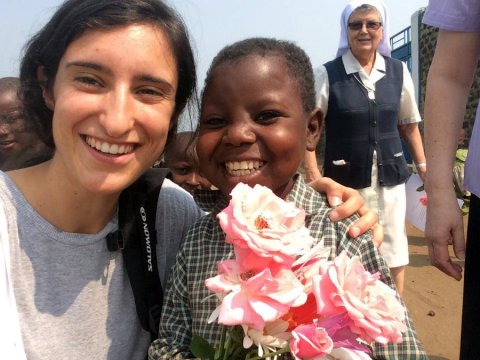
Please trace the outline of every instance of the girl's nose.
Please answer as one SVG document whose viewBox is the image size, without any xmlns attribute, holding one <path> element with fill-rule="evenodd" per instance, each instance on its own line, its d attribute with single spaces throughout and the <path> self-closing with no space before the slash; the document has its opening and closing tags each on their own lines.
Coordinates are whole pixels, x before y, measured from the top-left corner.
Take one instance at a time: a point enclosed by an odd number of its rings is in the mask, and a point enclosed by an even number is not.
<svg viewBox="0 0 480 360">
<path fill-rule="evenodd" d="M 240 119 L 233 121 L 226 127 L 224 137 L 224 142 L 235 146 L 239 146 L 245 143 L 251 143 L 256 141 L 256 137 L 254 132 L 249 121 Z"/>
</svg>

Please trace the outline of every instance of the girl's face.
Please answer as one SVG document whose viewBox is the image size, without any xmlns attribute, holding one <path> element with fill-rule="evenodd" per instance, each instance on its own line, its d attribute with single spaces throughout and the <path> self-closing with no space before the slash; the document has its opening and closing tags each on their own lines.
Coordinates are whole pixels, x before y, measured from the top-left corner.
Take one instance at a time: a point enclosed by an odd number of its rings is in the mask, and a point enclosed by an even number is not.
<svg viewBox="0 0 480 360">
<path fill-rule="evenodd" d="M 348 32 L 348 39 L 351 51 L 356 57 L 364 55 L 371 55 L 376 51 L 383 37 L 383 25 L 376 29 L 371 26 L 375 23 L 381 23 L 381 17 L 378 11 L 354 11 L 351 15 L 348 21 L 349 24 L 361 23 L 364 25 L 359 29 L 352 29 L 349 25 Z"/>
<path fill-rule="evenodd" d="M 263 56 L 253 55 L 219 65 L 214 71 L 204 94 L 199 129 L 197 149 L 202 173 L 227 196 L 239 181 L 252 186 L 259 184 L 269 187 L 279 196 L 284 197 L 293 186 L 293 177 L 303 158 L 306 149 L 313 150 L 317 142 L 321 118 L 320 112 L 316 111 L 312 114 L 305 113 L 297 81 L 289 75 L 285 61 L 281 57 L 272 55 Z"/>
<path fill-rule="evenodd" d="M 75 186 L 80 186 L 91 192 L 110 194 L 119 192 L 132 182 L 153 163 L 163 151 L 175 106 L 175 97 L 177 86 L 177 69 L 175 60 L 167 39 L 160 29 L 148 24 L 133 24 L 106 31 L 89 30 L 70 44 L 61 59 L 52 89 L 44 92 L 45 102 L 53 111 L 53 133 L 56 149 L 52 163 L 59 176 L 65 177 Z"/>
</svg>

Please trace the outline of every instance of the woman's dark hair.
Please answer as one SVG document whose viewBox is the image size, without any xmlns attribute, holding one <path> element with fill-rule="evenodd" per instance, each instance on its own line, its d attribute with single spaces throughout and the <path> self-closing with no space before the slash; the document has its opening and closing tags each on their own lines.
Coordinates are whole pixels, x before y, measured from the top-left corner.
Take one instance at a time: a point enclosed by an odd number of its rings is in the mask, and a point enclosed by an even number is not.
<svg viewBox="0 0 480 360">
<path fill-rule="evenodd" d="M 308 113 L 314 110 L 316 106 L 316 99 L 313 69 L 309 58 L 305 51 L 292 42 L 270 38 L 252 38 L 243 40 L 227 46 L 222 49 L 213 60 L 207 73 L 204 86 L 203 93 L 207 87 L 213 73 L 216 68 L 224 63 L 237 61 L 247 56 L 256 55 L 264 57 L 264 56 L 273 55 L 281 57 L 285 60 L 288 70 L 291 75 L 297 82 L 302 100 L 304 110 Z"/>
<path fill-rule="evenodd" d="M 106 30 L 121 26 L 137 23 L 144 23 L 159 27 L 165 34 L 168 40 L 177 64 L 178 84 L 175 101 L 175 108 L 169 138 L 176 130 L 178 117 L 196 91 L 196 79 L 195 62 L 187 31 L 182 19 L 174 10 L 160 0 L 67 0 L 58 9 L 47 24 L 27 43 L 20 70 L 21 96 L 26 117 L 31 121 L 37 122 L 44 138 L 49 145 L 54 146 L 52 132 L 52 112 L 45 104 L 42 94 L 42 88 L 51 89 L 53 85 L 60 61 L 69 45 L 87 30 Z M 37 69 L 41 66 L 47 79 L 46 83 L 40 83 L 37 77 Z"/>
</svg>

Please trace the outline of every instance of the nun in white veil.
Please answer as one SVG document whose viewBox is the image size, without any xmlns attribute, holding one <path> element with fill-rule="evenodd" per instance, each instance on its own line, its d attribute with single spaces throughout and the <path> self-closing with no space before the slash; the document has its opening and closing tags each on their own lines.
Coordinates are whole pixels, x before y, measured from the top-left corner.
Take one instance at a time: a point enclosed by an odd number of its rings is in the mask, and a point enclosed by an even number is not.
<svg viewBox="0 0 480 360">
<path fill-rule="evenodd" d="M 405 182 L 408 172 L 401 148 L 400 136 L 404 141 L 423 181 L 426 170 L 426 161 L 418 125 L 421 120 L 415 99 L 413 83 L 406 64 L 391 58 L 387 8 L 381 0 L 353 0 L 347 4 L 340 17 L 341 27 L 340 39 L 336 59 L 322 66 L 316 73 L 317 104 L 324 112 L 326 128 L 326 140 L 324 174 L 345 185 L 357 188 L 365 199 L 365 206 L 378 211 L 379 222 L 384 228 L 384 240 L 380 249 L 385 258 L 394 278 L 400 295 L 403 291 L 404 277 L 404 268 L 409 262 L 407 238 L 405 232 L 405 215 L 406 207 Z M 400 98 L 390 100 L 398 105 L 395 114 L 385 117 L 382 112 L 377 112 L 378 118 L 373 119 L 373 110 L 368 114 L 359 114 L 357 119 L 352 120 L 359 108 L 381 109 L 383 105 L 379 96 L 385 82 L 396 88 Z M 390 158 L 386 158 L 387 151 L 382 151 L 379 131 L 370 129 L 376 127 L 381 128 L 386 121 L 394 131 L 394 140 L 390 146 L 395 149 Z M 348 151 L 358 145 L 355 134 L 346 135 L 347 131 L 342 131 L 342 121 L 349 117 L 343 126 L 351 132 L 353 127 L 361 130 L 357 138 L 364 138 L 371 148 L 365 150 L 368 155 L 361 161 Z M 310 181 L 322 176 L 317 161 L 315 152 L 307 152 L 305 156 L 305 168 L 306 178 Z M 392 164 L 390 173 L 397 171 L 396 180 L 382 178 L 386 172 L 384 164 Z M 399 69 L 400 76 L 392 81 L 390 68 Z M 336 86 L 334 92 L 331 91 L 332 81 L 345 81 L 340 86 Z M 352 97 L 356 96 L 356 108 L 348 109 Z M 366 179 L 362 184 L 359 168 L 365 169 Z M 349 90 L 342 94 L 342 89 L 349 86 Z M 337 169 L 342 175 L 336 178 Z M 343 106 L 344 112 L 338 112 Z M 345 78 L 339 80 L 338 76 Z"/>
</svg>

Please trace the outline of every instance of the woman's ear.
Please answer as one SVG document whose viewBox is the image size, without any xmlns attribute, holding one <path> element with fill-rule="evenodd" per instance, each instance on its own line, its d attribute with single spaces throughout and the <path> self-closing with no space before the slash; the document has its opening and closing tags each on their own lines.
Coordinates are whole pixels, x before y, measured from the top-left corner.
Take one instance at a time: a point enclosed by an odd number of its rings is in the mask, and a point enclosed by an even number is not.
<svg viewBox="0 0 480 360">
<path fill-rule="evenodd" d="M 48 108 L 52 111 L 54 110 L 55 104 L 53 97 L 52 91 L 48 88 L 48 78 L 45 74 L 43 66 L 39 66 L 37 69 L 37 79 L 41 87 L 42 91 L 42 95 L 45 103 Z"/>
<path fill-rule="evenodd" d="M 323 128 L 323 122 L 324 118 L 323 113 L 320 108 L 315 108 L 311 113 L 308 120 L 307 129 L 307 136 L 306 147 L 308 151 L 314 151 L 320 138 L 321 133 Z"/>
</svg>

